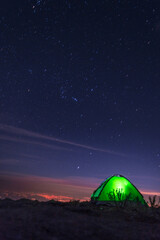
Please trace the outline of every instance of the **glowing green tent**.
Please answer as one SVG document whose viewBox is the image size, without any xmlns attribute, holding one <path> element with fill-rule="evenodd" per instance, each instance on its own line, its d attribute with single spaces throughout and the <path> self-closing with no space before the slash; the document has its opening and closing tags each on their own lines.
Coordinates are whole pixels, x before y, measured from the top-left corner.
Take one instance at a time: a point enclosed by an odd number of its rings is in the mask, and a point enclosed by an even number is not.
<svg viewBox="0 0 160 240">
<path fill-rule="evenodd" d="M 95 190 L 91 196 L 91 201 L 99 203 L 107 202 L 120 201 L 118 202 L 126 201 L 139 202 L 143 204 L 144 205 L 146 205 L 146 203 L 142 195 L 134 185 L 127 179 L 124 176 L 120 175 L 114 175 L 107 179 Z"/>
</svg>

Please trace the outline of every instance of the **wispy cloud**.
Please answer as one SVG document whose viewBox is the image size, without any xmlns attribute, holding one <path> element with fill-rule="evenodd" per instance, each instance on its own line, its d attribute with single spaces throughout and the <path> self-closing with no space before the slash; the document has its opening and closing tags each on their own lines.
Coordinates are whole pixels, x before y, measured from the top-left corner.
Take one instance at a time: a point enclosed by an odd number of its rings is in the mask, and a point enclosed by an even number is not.
<svg viewBox="0 0 160 240">
<path fill-rule="evenodd" d="M 22 161 L 15 159 L 0 159 L 0 164 L 7 165 L 17 165 Z"/>
<path fill-rule="evenodd" d="M 0 139 L 5 141 L 9 141 L 15 143 L 22 143 L 31 144 L 46 148 L 49 148 L 53 150 L 58 150 L 69 151 L 73 151 L 73 150 L 63 147 L 56 146 L 52 144 L 49 144 L 42 142 L 31 140 L 24 139 L 13 136 L 10 136 L 0 135 Z"/>
<path fill-rule="evenodd" d="M 35 161 L 27 159 L 26 160 L 22 159 L 24 160 L 13 158 L 2 158 L 4 159 L 0 159 L 0 165 L 17 166 L 15 165 L 20 166 L 22 166 L 31 165 L 36 162 L 36 163 L 41 162 L 37 160 Z"/>
<path fill-rule="evenodd" d="M 120 153 L 116 151 L 112 151 L 108 149 L 104 149 L 91 146 L 73 142 L 68 140 L 64 140 L 57 138 L 37 133 L 27 130 L 24 129 L 11 126 L 10 125 L 0 124 L 0 130 L 5 133 L 12 135 L 14 135 L 14 137 L 9 137 L 5 135 L 1 135 L 0 139 L 4 139 L 5 140 L 22 142 L 23 141 L 27 142 L 29 140 L 20 139 L 15 137 L 15 135 L 18 136 L 22 136 L 34 139 L 43 140 L 41 141 L 47 140 L 54 143 L 63 144 L 67 145 L 71 147 L 75 147 L 89 150 L 94 151 L 106 153 L 113 155 L 116 155 L 126 157 L 127 155 Z M 43 146 L 58 149 L 58 147 L 56 146 L 51 146 L 51 144 L 42 143 L 35 141 L 31 140 L 27 143 L 37 144 L 41 144 Z M 67 150 L 67 149 L 63 147 L 62 150 Z"/>
</svg>

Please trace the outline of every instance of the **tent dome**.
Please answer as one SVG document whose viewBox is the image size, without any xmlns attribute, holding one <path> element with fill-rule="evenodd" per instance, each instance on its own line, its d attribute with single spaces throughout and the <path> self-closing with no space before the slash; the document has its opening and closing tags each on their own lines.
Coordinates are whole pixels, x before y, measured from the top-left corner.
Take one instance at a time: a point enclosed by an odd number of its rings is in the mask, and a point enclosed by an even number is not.
<svg viewBox="0 0 160 240">
<path fill-rule="evenodd" d="M 146 203 L 142 195 L 138 190 L 128 179 L 121 175 L 117 174 L 118 175 L 114 175 L 107 179 L 103 182 L 101 184 L 93 193 L 91 196 L 91 200 L 95 202 L 101 202 L 122 201 L 129 200 L 127 201 L 139 202 L 145 205 L 146 205 Z"/>
</svg>

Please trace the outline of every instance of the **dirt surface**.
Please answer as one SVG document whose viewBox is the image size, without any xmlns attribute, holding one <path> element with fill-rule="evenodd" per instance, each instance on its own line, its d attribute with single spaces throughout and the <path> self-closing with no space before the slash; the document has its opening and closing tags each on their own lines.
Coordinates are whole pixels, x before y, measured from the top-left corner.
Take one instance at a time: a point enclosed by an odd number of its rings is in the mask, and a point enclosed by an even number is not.
<svg viewBox="0 0 160 240">
<path fill-rule="evenodd" d="M 100 206 L 96 206 L 90 203 L 80 203 L 76 202 L 68 203 L 61 203 L 52 201 L 46 202 L 41 202 L 24 199 L 16 201 L 6 199 L 4 200 L 0 200 L 0 240 L 66 240 L 93 239 L 110 240 L 114 239 L 118 240 L 122 239 L 124 240 L 135 239 L 156 240 L 160 239 L 160 208 L 127 208 L 123 209 L 115 207 Z"/>
</svg>

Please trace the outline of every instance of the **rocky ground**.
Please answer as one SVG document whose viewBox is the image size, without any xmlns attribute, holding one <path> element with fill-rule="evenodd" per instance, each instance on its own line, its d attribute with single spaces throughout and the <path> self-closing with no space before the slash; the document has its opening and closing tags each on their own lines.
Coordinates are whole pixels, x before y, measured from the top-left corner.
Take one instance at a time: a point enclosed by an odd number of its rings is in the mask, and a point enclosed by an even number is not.
<svg viewBox="0 0 160 240">
<path fill-rule="evenodd" d="M 156 240 L 160 239 L 160 208 L 148 208 L 139 206 L 135 206 L 122 208 L 118 206 L 113 207 L 103 206 L 96 206 L 88 202 L 81 203 L 77 202 L 63 203 L 52 201 L 46 202 L 30 201 L 32 200 L 23 199 L 15 201 L 8 199 L 0 200 L 0 240 L 69 240 L 90 239 L 94 240 L 98 239 L 105 240 L 109 239 L 110 240 L 114 239 L 118 240 L 122 239 L 124 240 L 135 239 Z"/>
</svg>

